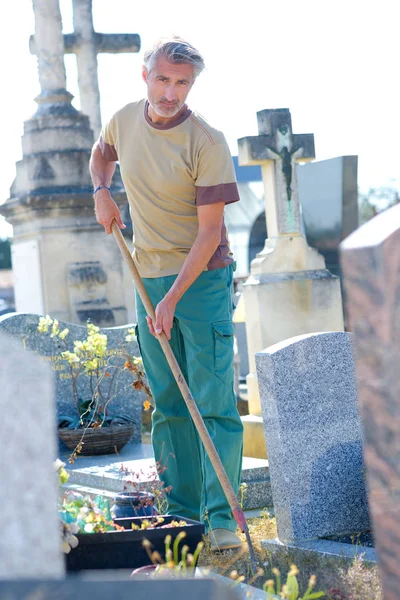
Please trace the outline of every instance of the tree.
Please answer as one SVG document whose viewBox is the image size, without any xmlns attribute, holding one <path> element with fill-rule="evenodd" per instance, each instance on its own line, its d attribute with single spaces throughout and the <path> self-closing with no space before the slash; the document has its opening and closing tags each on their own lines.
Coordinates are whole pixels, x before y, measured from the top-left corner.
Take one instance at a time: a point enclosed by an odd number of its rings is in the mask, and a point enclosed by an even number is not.
<svg viewBox="0 0 400 600">
<path fill-rule="evenodd" d="M 361 225 L 379 213 L 396 204 L 400 201 L 400 197 L 399 190 L 394 187 L 388 186 L 380 186 L 382 187 L 370 188 L 364 193 L 359 193 L 359 224 Z"/>
<path fill-rule="evenodd" d="M 9 239 L 0 239 L 0 269 L 11 269 L 11 244 Z"/>
</svg>

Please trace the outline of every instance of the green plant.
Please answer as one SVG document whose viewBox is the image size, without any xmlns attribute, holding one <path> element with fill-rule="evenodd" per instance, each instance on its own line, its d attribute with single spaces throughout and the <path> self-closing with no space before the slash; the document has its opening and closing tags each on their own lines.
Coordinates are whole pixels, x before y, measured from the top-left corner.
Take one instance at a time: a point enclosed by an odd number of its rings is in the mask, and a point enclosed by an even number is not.
<svg viewBox="0 0 400 600">
<path fill-rule="evenodd" d="M 247 484 L 243 482 L 242 482 L 239 487 L 240 507 L 243 509 L 244 502 L 244 498 L 247 490 Z"/>
<path fill-rule="evenodd" d="M 316 583 L 316 579 L 315 575 L 312 575 L 309 580 L 307 589 L 303 595 L 299 598 L 299 587 L 297 579 L 298 571 L 297 567 L 293 563 L 287 576 L 286 582 L 287 583 L 281 586 L 281 576 L 280 572 L 277 568 L 271 569 L 275 577 L 275 581 L 272 579 L 266 581 L 263 586 L 263 589 L 267 594 L 268 599 L 271 598 L 271 594 L 276 594 L 281 596 L 279 597 L 289 600 L 312 600 L 324 597 L 325 593 L 321 591 L 317 592 L 313 592 Z"/>
<path fill-rule="evenodd" d="M 124 346 L 114 351 L 108 350 L 107 346 L 108 340 L 107 335 L 100 333 L 99 327 L 87 322 L 87 336 L 85 340 L 73 340 L 73 352 L 67 349 L 66 339 L 69 334 L 68 327 L 60 331 L 58 320 L 48 316 L 39 318 L 38 332 L 53 338 L 57 338 L 63 348 L 60 352 L 61 359 L 67 362 L 71 376 L 72 395 L 77 411 L 77 417 L 65 416 L 59 417 L 59 427 L 73 429 L 106 427 L 114 423 L 131 422 L 130 416 L 122 415 L 112 415 L 108 414 L 109 405 L 118 392 L 118 381 L 122 371 L 129 371 L 132 375 L 133 381 L 131 385 L 137 390 L 144 390 L 146 397 L 144 404 L 145 411 L 151 407 L 151 393 L 144 374 L 141 358 L 130 355 Z M 78 382 L 83 375 L 89 378 L 89 397 L 82 398 L 79 391 Z M 134 330 L 128 330 L 128 335 L 124 338 L 128 342 L 132 341 L 134 337 Z"/>
<path fill-rule="evenodd" d="M 189 553 L 189 547 L 185 544 L 179 552 L 179 546 L 181 542 L 186 536 L 186 532 L 182 530 L 176 537 L 171 548 L 172 536 L 168 534 L 165 539 L 165 562 L 157 551 L 152 552 L 149 540 L 143 540 L 143 545 L 153 565 L 157 567 L 154 574 L 157 576 L 159 574 L 164 575 L 166 571 L 170 575 L 178 577 L 183 575 L 193 574 L 200 553 L 204 545 L 204 542 L 199 542 L 194 553 Z"/>
<path fill-rule="evenodd" d="M 260 517 L 264 518 L 263 519 L 263 520 L 268 521 L 271 517 L 271 515 L 267 507 L 266 507 L 260 511 Z"/>
</svg>

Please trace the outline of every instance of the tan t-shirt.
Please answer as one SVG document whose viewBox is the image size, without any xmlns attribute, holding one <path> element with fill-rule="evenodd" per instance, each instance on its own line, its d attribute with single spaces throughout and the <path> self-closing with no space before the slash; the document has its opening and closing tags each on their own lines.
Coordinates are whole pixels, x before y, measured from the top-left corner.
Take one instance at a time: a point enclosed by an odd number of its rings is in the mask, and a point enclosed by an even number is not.
<svg viewBox="0 0 400 600">
<path fill-rule="evenodd" d="M 134 258 L 142 277 L 159 277 L 178 274 L 196 238 L 198 227 L 197 206 L 223 201 L 228 204 L 239 200 L 234 168 L 229 149 L 223 134 L 210 126 L 203 118 L 186 107 L 181 117 L 171 125 L 163 126 L 155 124 L 149 119 L 147 110 L 148 104 L 144 99 L 127 105 L 117 112 L 103 128 L 100 139 L 100 148 L 105 159 L 119 162 L 122 176 L 129 203 L 134 232 Z M 228 242 L 225 224 L 223 222 L 220 244 L 206 269 L 215 269 L 229 264 L 234 260 Z"/>
</svg>

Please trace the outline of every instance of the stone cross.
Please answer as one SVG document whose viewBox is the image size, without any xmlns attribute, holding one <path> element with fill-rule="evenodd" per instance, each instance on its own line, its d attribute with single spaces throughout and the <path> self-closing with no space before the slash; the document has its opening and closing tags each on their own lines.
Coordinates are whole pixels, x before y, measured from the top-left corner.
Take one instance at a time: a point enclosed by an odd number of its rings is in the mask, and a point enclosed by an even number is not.
<svg viewBox="0 0 400 600">
<path fill-rule="evenodd" d="M 290 234 L 296 234 L 301 235 L 301 224 L 295 162 L 315 159 L 314 140 L 313 134 L 293 134 L 291 118 L 289 108 L 261 110 L 257 114 L 259 135 L 238 139 L 239 159 L 239 165 L 261 165 L 265 192 L 266 217 L 269 238 L 275 238 Z"/>
<path fill-rule="evenodd" d="M 385 600 L 394 600 L 398 598 L 400 582 L 400 377 L 399 373 L 400 355 L 400 205 L 396 205 L 366 223 L 344 241 L 341 246 L 341 262 L 346 301 L 345 305 L 349 328 L 354 335 L 356 366 L 365 443 L 365 457 L 371 516 Z"/>
<path fill-rule="evenodd" d="M 103 34 L 95 32 L 93 25 L 92 8 L 92 0 L 73 0 L 73 15 L 74 33 L 64 35 L 61 41 L 62 52 L 66 54 L 76 54 L 78 71 L 78 81 L 82 113 L 89 116 L 95 139 L 99 136 L 101 128 L 100 94 L 98 80 L 97 53 L 135 53 L 140 51 L 140 36 L 136 34 Z M 30 50 L 33 55 L 39 51 L 37 32 L 30 40 Z M 47 21 L 47 28 L 50 36 L 54 35 L 52 22 Z M 44 4 L 44 0 L 34 0 L 34 4 Z M 58 0 L 51 0 L 52 4 L 58 4 Z M 60 48 L 60 40 L 58 35 L 57 44 Z"/>
</svg>

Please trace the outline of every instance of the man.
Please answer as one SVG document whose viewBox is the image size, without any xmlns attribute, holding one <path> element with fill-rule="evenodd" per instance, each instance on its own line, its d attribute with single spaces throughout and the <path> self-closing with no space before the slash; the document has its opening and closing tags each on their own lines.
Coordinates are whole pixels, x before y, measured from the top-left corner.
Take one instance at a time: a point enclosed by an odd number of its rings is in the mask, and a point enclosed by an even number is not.
<svg viewBox="0 0 400 600">
<path fill-rule="evenodd" d="M 138 340 L 146 373 L 155 402 L 155 410 L 152 416 L 152 441 L 156 460 L 167 466 L 161 477 L 165 485 L 172 488 L 168 498 L 169 513 L 183 518 L 204 519 L 213 549 L 240 547 L 240 540 L 235 534 L 236 524 L 225 496 L 196 431 L 157 338 L 162 331 L 168 338 L 235 491 L 239 488 L 242 453 L 242 427 L 233 386 L 233 345 L 232 302 L 233 258 L 229 248 L 223 217 L 225 205 L 239 200 L 232 159 L 223 134 L 213 128 L 200 116 L 189 109 L 185 102 L 194 82 L 204 67 L 204 61 L 196 49 L 178 37 L 160 41 L 145 54 L 142 75 L 147 87 L 147 99 L 131 103 L 119 110 L 104 128 L 92 151 L 90 167 L 94 188 L 96 218 L 109 235 L 114 218 L 120 228 L 125 228 L 119 210 L 110 194 L 110 183 L 118 160 L 129 203 L 134 231 L 134 260 L 155 308 L 156 320 L 152 323 L 137 295 Z"/>
</svg>

